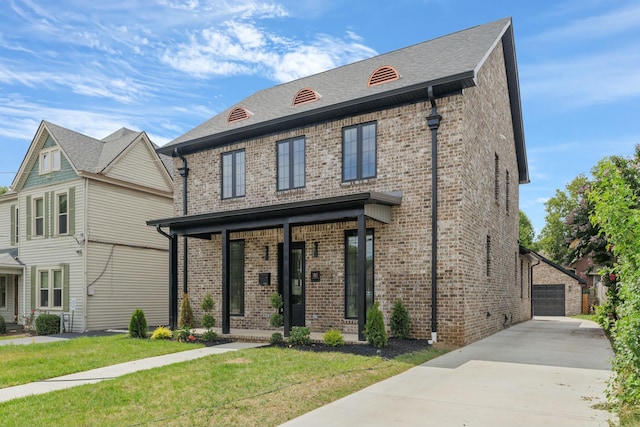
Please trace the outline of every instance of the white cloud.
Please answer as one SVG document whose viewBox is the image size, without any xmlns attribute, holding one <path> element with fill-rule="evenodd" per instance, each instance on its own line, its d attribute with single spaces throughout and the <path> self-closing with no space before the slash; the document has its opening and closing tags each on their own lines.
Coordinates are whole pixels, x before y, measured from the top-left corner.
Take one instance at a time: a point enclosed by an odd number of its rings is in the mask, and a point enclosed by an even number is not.
<svg viewBox="0 0 640 427">
<path fill-rule="evenodd" d="M 544 204 L 551 199 L 549 198 L 551 197 L 539 197 L 535 199 L 535 202 L 539 204 Z"/>
</svg>

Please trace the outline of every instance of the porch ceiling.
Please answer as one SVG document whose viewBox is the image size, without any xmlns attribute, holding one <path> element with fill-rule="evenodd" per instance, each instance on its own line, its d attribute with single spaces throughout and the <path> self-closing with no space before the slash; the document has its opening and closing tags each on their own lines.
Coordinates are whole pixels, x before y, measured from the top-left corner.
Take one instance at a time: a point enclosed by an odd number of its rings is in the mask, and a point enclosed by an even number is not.
<svg viewBox="0 0 640 427">
<path fill-rule="evenodd" d="M 204 214 L 177 217 L 147 221 L 147 225 L 166 228 L 170 228 L 172 234 L 193 236 L 207 239 L 212 234 L 221 233 L 224 229 L 234 231 L 251 230 L 282 227 L 284 223 L 296 225 L 336 222 L 355 219 L 359 214 L 363 213 L 374 219 L 386 222 L 390 215 L 379 214 L 384 210 L 401 204 L 402 196 L 400 192 L 388 193 L 367 192 L 341 196 L 265 206 L 236 210 L 215 212 Z M 370 209 L 373 205 L 382 209 Z"/>
</svg>

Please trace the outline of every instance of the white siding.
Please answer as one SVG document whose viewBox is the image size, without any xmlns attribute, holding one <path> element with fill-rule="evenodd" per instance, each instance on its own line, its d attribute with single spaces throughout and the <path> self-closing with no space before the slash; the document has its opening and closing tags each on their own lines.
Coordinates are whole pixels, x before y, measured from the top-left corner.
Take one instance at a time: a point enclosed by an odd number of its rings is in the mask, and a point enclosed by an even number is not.
<svg viewBox="0 0 640 427">
<path fill-rule="evenodd" d="M 15 198 L 8 199 L 0 199 L 0 248 L 8 248 L 12 247 L 10 239 L 11 239 L 11 211 L 13 206 L 17 205 L 19 199 Z"/>
<path fill-rule="evenodd" d="M 88 285 L 92 295 L 88 296 L 89 319 L 88 330 L 99 330 L 113 328 L 127 329 L 133 311 L 137 308 L 143 309 L 148 326 L 167 325 L 169 308 L 167 252 L 111 244 L 89 243 L 88 252 L 91 262 L 88 267 Z"/>
<path fill-rule="evenodd" d="M 116 162 L 105 171 L 107 176 L 121 180 L 164 191 L 173 192 L 173 186 L 168 176 L 164 171 L 164 167 L 157 155 L 143 139 L 140 139 L 116 160 Z"/>
</svg>

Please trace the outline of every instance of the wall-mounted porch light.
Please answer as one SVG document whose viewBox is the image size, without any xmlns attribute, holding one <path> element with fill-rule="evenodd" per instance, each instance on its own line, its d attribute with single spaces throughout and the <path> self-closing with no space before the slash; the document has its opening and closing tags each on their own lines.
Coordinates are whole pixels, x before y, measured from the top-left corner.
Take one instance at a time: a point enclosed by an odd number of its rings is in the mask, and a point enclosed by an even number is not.
<svg viewBox="0 0 640 427">
<path fill-rule="evenodd" d="M 313 243 L 313 257 L 318 257 L 318 253 L 319 241 L 318 243 L 317 241 Z"/>
<path fill-rule="evenodd" d="M 269 260 L 269 246 L 264 246 L 263 252 L 263 256 L 264 260 Z"/>
</svg>

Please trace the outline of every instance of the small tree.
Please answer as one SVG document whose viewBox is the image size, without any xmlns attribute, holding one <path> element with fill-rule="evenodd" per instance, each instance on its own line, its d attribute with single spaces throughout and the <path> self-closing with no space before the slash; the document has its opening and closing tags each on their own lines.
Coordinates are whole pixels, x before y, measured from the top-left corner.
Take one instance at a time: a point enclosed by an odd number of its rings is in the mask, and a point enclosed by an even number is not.
<svg viewBox="0 0 640 427">
<path fill-rule="evenodd" d="M 365 334 L 368 342 L 373 346 L 377 348 L 381 348 L 387 346 L 388 342 L 388 339 L 385 328 L 383 315 L 379 308 L 379 303 L 376 301 L 367 313 L 367 318 L 365 326 Z"/>
<path fill-rule="evenodd" d="M 217 338 L 217 334 L 212 329 L 215 325 L 216 321 L 212 313 L 215 306 L 213 299 L 209 292 L 204 298 L 201 304 L 201 307 L 205 314 L 203 315 L 202 320 L 202 326 L 207 329 L 203 336 L 203 341 L 215 341 Z"/>
<path fill-rule="evenodd" d="M 138 308 L 132 314 L 129 326 L 129 333 L 130 337 L 135 338 L 147 338 L 147 324 L 145 316 L 143 310 Z"/>
<path fill-rule="evenodd" d="M 193 312 L 190 303 L 189 299 L 188 294 L 184 293 L 180 308 L 178 326 L 181 328 L 192 328 L 195 324 Z"/>
<path fill-rule="evenodd" d="M 282 296 L 279 293 L 275 292 L 270 295 L 270 303 L 273 308 L 277 310 L 276 313 L 273 313 L 270 318 L 270 325 L 277 328 L 283 326 L 284 318 L 282 314 L 280 314 L 280 310 L 284 305 Z"/>
<path fill-rule="evenodd" d="M 401 339 L 405 339 L 409 337 L 410 331 L 410 325 L 411 321 L 410 316 L 408 311 L 400 299 L 398 299 L 394 304 L 390 321 L 390 326 L 391 332 L 394 337 Z"/>
</svg>

